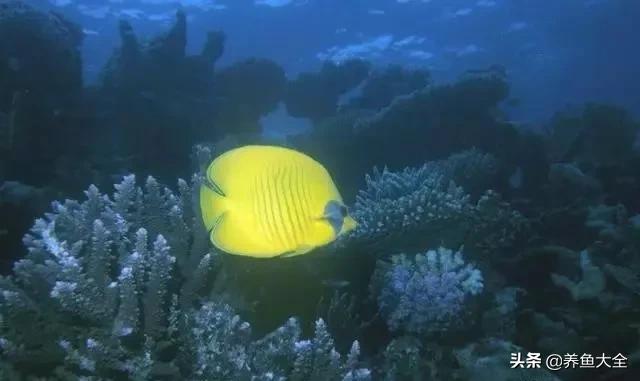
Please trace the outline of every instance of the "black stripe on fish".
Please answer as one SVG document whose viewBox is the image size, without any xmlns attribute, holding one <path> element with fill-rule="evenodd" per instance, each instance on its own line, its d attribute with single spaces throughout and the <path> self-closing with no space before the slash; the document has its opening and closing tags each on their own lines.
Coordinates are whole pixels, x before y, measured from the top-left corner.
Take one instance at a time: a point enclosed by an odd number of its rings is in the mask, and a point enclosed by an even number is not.
<svg viewBox="0 0 640 381">
<path fill-rule="evenodd" d="M 203 185 L 210 189 L 214 192 L 223 197 L 227 197 L 224 191 L 209 177 L 208 173 L 203 182 Z"/>
</svg>

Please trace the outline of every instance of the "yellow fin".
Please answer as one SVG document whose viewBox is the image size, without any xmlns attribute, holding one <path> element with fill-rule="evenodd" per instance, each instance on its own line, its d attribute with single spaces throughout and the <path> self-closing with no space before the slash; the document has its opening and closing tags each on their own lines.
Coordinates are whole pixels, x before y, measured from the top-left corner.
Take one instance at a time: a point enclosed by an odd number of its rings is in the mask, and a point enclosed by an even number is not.
<svg viewBox="0 0 640 381">
<path fill-rule="evenodd" d="M 301 245 L 294 251 L 287 252 L 277 256 L 279 258 L 288 258 L 306 254 L 314 249 L 314 247 L 309 245 Z"/>
<path fill-rule="evenodd" d="M 206 228 L 209 233 L 212 234 L 221 222 L 224 214 L 227 210 L 227 203 L 224 196 L 224 192 L 213 182 L 206 178 L 200 188 L 200 205 L 202 214 L 202 218 Z"/>
</svg>

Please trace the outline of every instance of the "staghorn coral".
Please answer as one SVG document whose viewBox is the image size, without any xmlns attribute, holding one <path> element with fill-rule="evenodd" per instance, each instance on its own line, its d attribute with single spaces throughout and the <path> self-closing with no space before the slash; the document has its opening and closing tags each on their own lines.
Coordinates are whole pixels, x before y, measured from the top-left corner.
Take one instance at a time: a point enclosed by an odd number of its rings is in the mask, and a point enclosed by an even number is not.
<svg viewBox="0 0 640 381">
<path fill-rule="evenodd" d="M 366 369 L 358 367 L 360 350 L 358 342 L 354 340 L 350 351 L 345 359 L 335 350 L 333 341 L 322 318 L 316 321 L 314 337 L 310 340 L 302 340 L 299 322 L 292 317 L 281 327 L 259 340 L 252 340 L 250 324 L 241 320 L 229 306 L 221 303 L 206 303 L 203 307 L 191 316 L 190 344 L 194 351 L 194 380 L 319 380 L 365 381 L 370 379 L 370 372 Z"/>
<path fill-rule="evenodd" d="M 409 236 L 419 240 L 417 246 L 431 245 L 441 243 L 451 246 L 469 245 L 487 252 L 509 246 L 520 232 L 526 229 L 526 219 L 501 200 L 497 193 L 486 189 L 496 172 L 497 163 L 491 155 L 483 154 L 476 150 L 472 150 L 453 155 L 446 160 L 430 162 L 416 168 L 406 168 L 396 173 L 385 168 L 381 171 L 374 167 L 372 175 L 366 175 L 366 187 L 358 193 L 352 214 L 358 222 L 358 228 L 345 239 L 352 242 L 391 247 L 400 239 Z M 478 192 L 485 191 L 477 202 L 473 204 L 472 199 L 458 183 L 462 183 Z"/>
<path fill-rule="evenodd" d="M 14 265 L 14 276 L 1 279 L 2 296 L 0 310 L 10 324 L 1 334 L 5 343 L 17 343 L 9 350 L 3 350 L 4 357 L 19 371 L 28 374 L 36 369 L 46 374 L 59 367 L 80 374 L 129 376 L 138 379 L 143 367 L 132 362 L 151 362 L 159 347 L 171 340 L 170 333 L 178 330 L 175 314 L 181 302 L 184 308 L 190 308 L 199 284 L 203 283 L 214 261 L 213 254 L 208 252 L 206 237 L 193 213 L 190 185 L 180 180 L 178 196 L 160 185 L 150 176 L 142 189 L 136 185 L 134 176 L 127 176 L 116 188 L 112 197 L 103 194 L 93 185 L 85 193 L 87 199 L 82 202 L 69 200 L 53 203 L 53 212 L 38 220 L 24 240 L 29 255 Z M 174 282 L 187 275 L 181 291 Z M 33 327 L 38 327 L 39 334 L 32 333 Z"/>
<path fill-rule="evenodd" d="M 386 236 L 398 234 L 408 230 L 413 231 L 418 230 L 422 227 L 439 225 L 462 226 L 466 215 L 470 213 L 472 208 L 469 198 L 462 189 L 436 172 L 430 171 L 430 166 L 425 166 L 418 168 L 406 168 L 401 172 L 390 172 L 386 168 L 380 171 L 375 167 L 371 176 L 367 175 L 366 180 L 366 189 L 360 191 L 356 198 L 353 215 L 358 223 L 358 227 L 350 238 L 358 240 L 376 241 Z"/>
<path fill-rule="evenodd" d="M 422 356 L 422 346 L 420 340 L 411 336 L 402 336 L 392 340 L 385 349 L 383 355 L 383 363 L 382 367 L 384 370 L 382 376 L 385 381 L 391 381 L 399 379 L 405 380 L 416 381 L 423 379 L 424 367 Z"/>
<path fill-rule="evenodd" d="M 430 250 L 423 254 L 417 254 L 412 259 L 403 254 L 392 256 L 391 261 L 379 261 L 374 278 L 372 290 L 378 302 L 380 310 L 390 329 L 394 331 L 400 330 L 408 333 L 427 334 L 448 330 L 460 323 L 468 296 L 478 295 L 483 289 L 483 278 L 481 272 L 473 266 L 464 262 L 461 251 L 455 252 L 441 247 L 435 250 Z"/>
<path fill-rule="evenodd" d="M 85 192 L 86 201 L 54 202 L 53 212 L 38 220 L 24 240 L 29 255 L 15 264 L 13 276 L 0 278 L 0 376 L 4 379 L 34 379 L 39 378 L 97 380 L 109 379 L 132 380 L 286 380 L 369 380 L 369 371 L 358 367 L 359 346 L 355 341 L 349 354 L 344 360 L 337 351 L 323 321 L 317 321 L 313 340 L 302 340 L 299 323 L 293 318 L 277 330 L 261 339 L 253 340 L 249 323 L 241 320 L 229 306 L 220 302 L 200 302 L 218 263 L 218 254 L 208 251 L 208 240 L 192 201 L 192 187 L 181 179 L 178 183 L 179 193 L 175 194 L 149 177 L 142 187 L 136 186 L 135 176 L 126 176 L 112 196 L 104 195 L 93 185 Z"/>
</svg>

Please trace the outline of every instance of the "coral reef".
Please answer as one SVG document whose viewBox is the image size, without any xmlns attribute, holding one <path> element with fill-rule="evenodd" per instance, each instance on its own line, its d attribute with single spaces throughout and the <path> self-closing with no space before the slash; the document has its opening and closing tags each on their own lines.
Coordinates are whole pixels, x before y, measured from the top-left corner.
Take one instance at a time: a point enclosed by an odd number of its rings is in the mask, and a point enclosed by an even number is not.
<svg viewBox="0 0 640 381">
<path fill-rule="evenodd" d="M 494 380 L 499 381 L 559 381 L 559 378 L 543 368 L 523 369 L 520 368 L 512 369 L 504 364 L 512 353 L 522 353 L 522 349 L 514 344 L 503 340 L 490 339 L 479 343 L 471 344 L 456 351 L 455 354 L 462 367 L 462 373 L 466 379 L 474 381 Z"/>
<path fill-rule="evenodd" d="M 252 133 L 257 134 L 261 132 L 259 118 L 274 110 L 284 94 L 286 83 L 284 71 L 274 62 L 263 59 L 250 59 L 235 64 L 216 73 L 214 84 L 217 94 L 220 98 L 219 110 L 214 123 L 218 128 L 220 133 Z"/>
<path fill-rule="evenodd" d="M 411 156 L 418 153 L 418 149 L 430 156 L 422 156 L 422 160 L 439 158 L 458 151 L 474 147 L 503 157 L 505 148 L 503 144 L 514 140 L 515 134 L 511 127 L 496 120 L 493 113 L 498 103 L 504 99 L 509 91 L 505 79 L 497 75 L 488 76 L 463 78 L 458 83 L 421 90 L 408 95 L 395 98 L 393 102 L 373 116 L 358 122 L 354 127 L 362 138 L 374 147 L 380 147 L 383 143 L 387 150 L 395 150 L 395 144 L 401 145 L 406 155 Z"/>
<path fill-rule="evenodd" d="M 535 139 L 518 131 L 515 126 L 500 119 L 497 110 L 500 103 L 508 95 L 508 86 L 503 75 L 491 71 L 478 74 L 468 75 L 453 84 L 424 87 L 427 73 L 415 74 L 423 79 L 399 80 L 403 84 L 400 88 L 405 89 L 404 80 L 411 81 L 406 88 L 412 88 L 412 92 L 399 91 L 384 107 L 377 107 L 382 103 L 387 103 L 386 99 L 360 101 L 357 95 L 336 113 L 325 113 L 322 117 L 314 118 L 314 129 L 310 134 L 296 138 L 293 143 L 326 164 L 329 169 L 338 174 L 336 181 L 352 194 L 364 184 L 355 180 L 372 166 L 396 168 L 421 165 L 426 161 L 441 159 L 458 152 L 475 148 L 490 154 L 511 167 L 500 171 L 500 182 L 506 183 L 507 172 L 514 171 L 518 165 L 523 172 L 523 188 L 533 188 L 533 180 L 546 175 L 544 164 L 544 152 Z M 393 88 L 393 81 L 382 74 L 373 74 L 369 80 L 374 84 L 379 80 Z M 361 97 L 367 96 L 365 83 Z M 542 163 L 535 161 L 542 157 Z"/>
<path fill-rule="evenodd" d="M 19 1 L 0 1 L 0 118 L 0 258 L 5 276 L 0 277 L 0 380 L 339 380 L 582 380 L 585 374 L 570 368 L 551 374 L 541 369 L 509 369 L 510 353 L 620 353 L 630 358 L 628 369 L 592 369 L 591 379 L 636 379 L 640 342 L 638 296 L 640 292 L 640 158 L 637 145 L 638 123 L 627 111 L 611 105 L 588 104 L 578 110 L 557 113 L 546 136 L 507 120 L 500 107 L 510 101 L 506 70 L 498 66 L 468 72 L 450 84 L 432 84 L 429 71 L 392 66 L 375 70 L 365 61 L 325 62 L 317 72 L 305 72 L 290 81 L 277 63 L 255 57 L 221 67 L 218 63 L 225 50 L 225 34 L 211 31 L 200 53 L 187 54 L 187 15 L 178 10 L 173 27 L 148 41 L 140 40 L 129 22 L 119 23 L 121 44 L 104 68 L 99 85 L 83 88 L 79 53 L 83 30 L 55 13 L 44 13 Z M 263 261 L 213 252 L 196 207 L 200 174 L 189 183 L 179 179 L 176 191 L 159 184 L 191 173 L 194 160 L 201 172 L 216 155 L 239 145 L 263 142 L 259 120 L 283 101 L 290 116 L 310 119 L 313 129 L 283 143 L 310 155 L 327 167 L 359 224 L 354 233 L 304 256 Z M 90 183 L 82 201 L 54 202 L 51 211 L 44 213 L 50 199 L 74 198 Z M 117 181 L 112 195 L 98 191 Z M 141 183 L 124 173 L 147 178 Z"/>
<path fill-rule="evenodd" d="M 318 73 L 303 73 L 288 83 L 284 100 L 288 113 L 295 117 L 304 117 L 317 120 L 335 115 L 337 109 L 339 97 L 355 87 L 365 79 L 369 71 L 368 63 L 355 59 L 346 61 L 340 64 L 336 64 L 330 61 L 325 62 Z"/>
<path fill-rule="evenodd" d="M 409 94 L 425 87 L 430 83 L 430 73 L 424 69 L 412 70 L 408 70 L 398 65 L 392 65 L 381 70 L 377 70 L 372 73 L 363 85 L 359 96 L 355 97 L 347 106 L 352 107 L 377 110 L 389 105 L 396 97 Z"/>
<path fill-rule="evenodd" d="M 569 112 L 557 113 L 552 120 L 551 139 L 551 152 L 554 158 L 565 161 L 578 161 L 581 165 L 591 167 L 608 167 L 623 163 L 631 158 L 633 154 L 633 147 L 639 126 L 625 110 L 613 106 L 597 104 L 586 104 L 579 115 Z"/>
<path fill-rule="evenodd" d="M 598 267 L 592 264 L 587 251 L 582 251 L 580 254 L 580 265 L 582 272 L 582 279 L 578 282 L 574 282 L 565 276 L 556 274 L 551 274 L 552 281 L 557 286 L 566 288 L 570 293 L 572 298 L 576 301 L 599 297 L 604 290 L 606 285 L 604 272 Z"/>
<path fill-rule="evenodd" d="M 219 32 L 211 32 L 200 55 L 189 56 L 185 55 L 186 43 L 186 15 L 180 11 L 176 14 L 176 22 L 170 30 L 146 43 L 139 42 L 130 24 L 123 20 L 120 25 L 121 46 L 113 54 L 103 69 L 101 84 L 95 96 L 96 107 L 107 110 L 107 115 L 96 127 L 96 138 L 113 142 L 113 147 L 103 155 L 130 157 L 127 169 L 153 173 L 162 178 L 168 173 L 187 173 L 190 163 L 187 156 L 196 141 L 213 139 L 212 121 L 217 108 L 214 87 L 214 65 L 223 50 L 224 36 Z M 105 137 L 101 131 L 107 128 L 103 124 L 109 125 L 110 134 Z"/>
<path fill-rule="evenodd" d="M 192 344 L 195 351 L 195 380 L 303 380 L 364 381 L 370 379 L 370 373 L 368 369 L 358 367 L 360 349 L 357 341 L 353 343 L 350 351 L 345 359 L 334 349 L 333 340 L 327 330 L 324 321 L 320 318 L 315 324 L 315 332 L 312 340 L 301 340 L 301 328 L 295 319 L 290 319 L 280 328 L 263 338 L 256 341 L 252 341 L 249 323 L 244 322 L 226 305 L 205 304 L 200 310 L 195 313 L 192 331 Z"/>
<path fill-rule="evenodd" d="M 410 258 L 403 254 L 392 256 L 390 263 L 380 261 L 375 278 L 380 278 L 373 281 L 376 296 L 382 315 L 391 329 L 422 335 L 451 329 L 462 322 L 466 299 L 481 292 L 483 288 L 483 280 L 481 272 L 469 264 L 465 264 L 460 251 L 456 252 L 441 247 Z"/>
<path fill-rule="evenodd" d="M 8 263 L 13 261 L 22 250 L 20 238 L 32 223 L 34 218 L 44 212 L 44 207 L 50 201 L 49 192 L 39 192 L 39 197 L 17 203 L 15 196 L 16 187 L 9 184 L 23 184 L 22 191 L 26 188 L 63 188 L 73 176 L 63 171 L 56 173 L 61 157 L 77 155 L 88 155 L 87 145 L 90 140 L 86 126 L 70 121 L 69 115 L 78 110 L 83 90 L 80 44 L 83 38 L 82 29 L 59 14 L 51 12 L 42 12 L 22 1 L 7 0 L 0 3 L 0 62 L 0 184 L 6 181 L 3 191 L 13 193 L 0 207 L 0 215 L 13 217 L 0 220 L 0 229 L 9 233 L 0 237 L 0 252 L 4 253 L 1 260 L 0 272 L 5 273 L 9 268 Z M 75 144 L 69 144 L 68 136 L 74 136 Z M 84 188 L 88 181 L 86 177 L 81 180 Z"/>
<path fill-rule="evenodd" d="M 80 47 L 83 37 L 81 28 L 54 12 L 45 13 L 20 1 L 4 1 L 0 9 L 0 34 L 6 37 L 0 43 L 0 112 L 2 116 L 0 136 L 4 138 L 0 146 L 0 159 L 3 175 L 10 179 L 42 187 L 53 179 L 56 159 L 61 155 L 83 152 L 83 144 L 69 145 L 63 136 L 74 136 L 80 140 L 86 135 L 76 124 L 68 123 L 67 115 L 78 106 L 83 89 Z"/>
<path fill-rule="evenodd" d="M 450 156 L 445 160 L 427 163 L 417 168 L 406 168 L 400 172 L 374 169 L 372 174 L 366 176 L 366 188 L 358 193 L 352 214 L 359 223 L 357 229 L 346 239 L 359 243 L 373 243 L 390 249 L 402 239 L 404 248 L 413 243 L 406 239 L 418 239 L 417 248 L 440 243 L 454 247 L 462 244 L 495 253 L 500 247 L 508 247 L 518 235 L 526 230 L 526 219 L 502 201 L 496 193 L 485 189 L 495 171 L 496 161 L 489 155 L 485 155 L 476 150 Z M 471 197 L 458 183 L 464 184 L 475 190 L 486 192 L 474 203 Z"/>
<path fill-rule="evenodd" d="M 61 104 L 65 96 L 78 92 L 82 89 L 81 72 L 80 47 L 83 37 L 81 29 L 56 13 L 43 13 L 19 1 L 3 1 L 0 11 L 0 34 L 13 37 L 3 39 L 0 43 L 0 59 L 4 64 L 0 66 L 0 110 L 6 112 L 11 105 L 13 96 L 16 92 L 27 90 L 47 99 L 47 101 Z M 32 51 L 39 51 L 36 56 Z"/>
<path fill-rule="evenodd" d="M 103 70 L 101 83 L 93 98 L 97 108 L 107 111 L 104 119 L 97 122 L 95 138 L 100 141 L 111 141 L 114 148 L 107 149 L 103 156 L 127 157 L 124 170 L 153 174 L 163 180 L 172 179 L 177 174 L 186 175 L 190 170 L 189 152 L 196 143 L 216 141 L 228 134 L 247 135 L 247 142 L 259 141 L 261 117 L 274 110 L 284 93 L 286 81 L 283 69 L 270 60 L 253 58 L 238 62 L 224 68 L 217 68 L 216 63 L 224 51 L 225 35 L 221 32 L 209 32 L 200 54 L 186 55 L 186 14 L 178 10 L 175 23 L 168 31 L 146 43 L 140 42 L 129 23 L 121 20 L 120 27 L 121 46 L 115 51 Z"/>
<path fill-rule="evenodd" d="M 344 360 L 333 347 L 333 341 L 321 319 L 317 321 L 314 339 L 303 341 L 298 323 L 294 318 L 271 334 L 257 341 L 252 338 L 249 324 L 243 321 L 224 303 L 209 302 L 199 305 L 200 298 L 216 268 L 218 254 L 209 251 L 207 236 L 193 207 L 191 187 L 181 179 L 178 184 L 179 193 L 175 194 L 149 177 L 143 187 L 137 187 L 134 176 L 127 176 L 116 188 L 112 196 L 103 195 L 94 185 L 85 192 L 87 199 L 81 203 L 69 200 L 54 204 L 53 212 L 38 220 L 24 240 L 29 251 L 27 257 L 15 263 L 14 276 L 0 278 L 0 349 L 1 353 L 0 374 L 5 377 L 57 375 L 66 378 L 132 379 L 137 380 L 164 379 L 189 379 L 368 380 L 370 371 L 358 366 L 359 345 L 355 341 L 348 356 Z"/>
</svg>

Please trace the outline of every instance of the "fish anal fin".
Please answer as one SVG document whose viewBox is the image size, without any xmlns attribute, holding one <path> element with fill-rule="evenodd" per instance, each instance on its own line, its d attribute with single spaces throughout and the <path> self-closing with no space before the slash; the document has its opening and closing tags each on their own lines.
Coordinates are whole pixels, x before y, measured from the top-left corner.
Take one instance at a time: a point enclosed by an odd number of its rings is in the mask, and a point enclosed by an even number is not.
<svg viewBox="0 0 640 381">
<path fill-rule="evenodd" d="M 295 250 L 289 251 L 284 253 L 277 256 L 275 257 L 280 258 L 286 258 L 293 257 L 305 254 L 309 252 L 314 249 L 314 247 L 309 245 L 301 245 Z"/>
<path fill-rule="evenodd" d="M 227 213 L 226 211 L 217 216 L 217 217 L 209 229 L 209 235 L 212 242 L 216 243 L 217 246 L 219 243 L 215 238 L 215 236 L 216 232 L 223 222 Z"/>
</svg>

